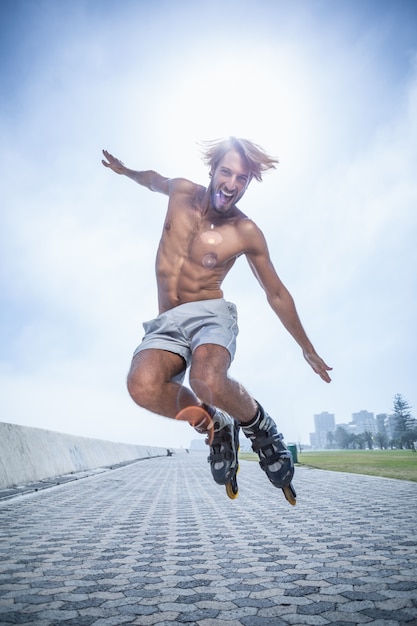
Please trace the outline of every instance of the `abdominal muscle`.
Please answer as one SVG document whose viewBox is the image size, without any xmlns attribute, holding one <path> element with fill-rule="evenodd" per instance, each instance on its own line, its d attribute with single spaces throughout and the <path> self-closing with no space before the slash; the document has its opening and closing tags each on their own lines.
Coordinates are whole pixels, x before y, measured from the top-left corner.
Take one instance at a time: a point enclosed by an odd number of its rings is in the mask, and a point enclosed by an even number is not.
<svg viewBox="0 0 417 626">
<path fill-rule="evenodd" d="M 158 291 L 159 313 L 162 313 L 174 307 L 185 303 L 209 299 L 222 298 L 224 293 L 221 288 L 221 284 L 228 270 L 224 271 L 224 268 L 206 269 L 203 267 L 199 268 L 191 261 L 184 259 L 179 259 L 175 262 L 170 261 L 169 264 L 158 255 L 156 269 Z"/>
<path fill-rule="evenodd" d="M 208 253 L 197 260 L 178 255 L 166 254 L 162 246 L 160 246 L 156 261 L 156 273 L 158 290 L 159 314 L 176 306 L 189 302 L 211 299 L 222 298 L 223 294 L 221 287 L 223 281 L 228 272 L 235 262 L 235 258 L 229 259 L 226 263 L 220 264 Z M 209 266 L 214 263 L 213 267 Z"/>
</svg>

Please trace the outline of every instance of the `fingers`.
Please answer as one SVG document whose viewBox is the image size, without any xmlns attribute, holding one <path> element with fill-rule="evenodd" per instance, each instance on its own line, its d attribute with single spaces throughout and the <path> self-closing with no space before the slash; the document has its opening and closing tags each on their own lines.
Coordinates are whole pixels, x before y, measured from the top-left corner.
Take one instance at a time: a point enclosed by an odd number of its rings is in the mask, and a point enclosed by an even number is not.
<svg viewBox="0 0 417 626">
<path fill-rule="evenodd" d="M 319 374 L 323 381 L 329 383 L 331 382 L 331 378 L 327 372 L 325 371 L 323 372 L 319 372 Z M 329 369 L 331 369 L 330 367 Z"/>
<path fill-rule="evenodd" d="M 106 150 L 102 150 L 103 154 L 107 160 L 102 159 L 102 164 L 106 167 L 119 174 L 123 173 L 125 167 L 123 163 Z"/>
<path fill-rule="evenodd" d="M 103 160 L 102 159 L 102 163 L 108 166 L 109 166 L 113 163 L 118 162 L 119 160 L 106 150 L 102 150 L 103 155 L 104 155 L 108 162 L 106 162 Z"/>
<path fill-rule="evenodd" d="M 103 158 L 102 160 L 102 164 L 106 167 L 110 167 L 110 161 L 111 161 L 113 157 L 112 156 L 108 151 L 103 149 L 102 152 L 105 157 L 107 160 L 106 162 Z"/>
<path fill-rule="evenodd" d="M 330 383 L 331 379 L 327 371 L 332 371 L 332 367 L 328 366 L 317 354 L 313 354 L 305 354 L 305 358 L 310 365 L 314 371 L 316 373 L 320 376 L 323 381 Z"/>
<path fill-rule="evenodd" d="M 327 372 L 332 370 L 332 368 L 328 366 L 323 362 L 323 366 L 317 369 L 316 371 L 325 382 L 329 383 L 331 382 L 331 378 Z"/>
</svg>

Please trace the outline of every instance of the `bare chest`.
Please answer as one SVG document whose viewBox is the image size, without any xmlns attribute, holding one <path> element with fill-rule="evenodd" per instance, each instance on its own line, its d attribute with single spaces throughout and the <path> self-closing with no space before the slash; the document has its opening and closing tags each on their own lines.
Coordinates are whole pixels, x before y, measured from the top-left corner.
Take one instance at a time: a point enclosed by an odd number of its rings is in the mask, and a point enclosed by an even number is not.
<svg viewBox="0 0 417 626">
<path fill-rule="evenodd" d="M 232 223 L 218 223 L 208 220 L 192 212 L 174 216 L 167 215 L 161 239 L 161 246 L 165 253 L 174 258 L 180 257 L 185 260 L 208 269 L 222 266 L 238 256 L 242 251 L 237 231 Z"/>
</svg>

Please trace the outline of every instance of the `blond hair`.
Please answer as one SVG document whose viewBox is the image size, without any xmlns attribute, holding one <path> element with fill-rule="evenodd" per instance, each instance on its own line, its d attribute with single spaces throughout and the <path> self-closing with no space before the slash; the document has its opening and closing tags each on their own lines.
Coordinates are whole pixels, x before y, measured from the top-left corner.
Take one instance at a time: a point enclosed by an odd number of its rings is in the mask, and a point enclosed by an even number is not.
<svg viewBox="0 0 417 626">
<path fill-rule="evenodd" d="M 262 173 L 271 169 L 275 169 L 278 160 L 270 156 L 258 145 L 248 140 L 231 136 L 228 138 L 201 142 L 202 150 L 202 160 L 210 169 L 210 174 L 214 173 L 218 164 L 227 152 L 232 150 L 237 151 L 248 164 L 250 171 L 250 178 L 254 177 L 258 182 L 262 181 Z"/>
</svg>

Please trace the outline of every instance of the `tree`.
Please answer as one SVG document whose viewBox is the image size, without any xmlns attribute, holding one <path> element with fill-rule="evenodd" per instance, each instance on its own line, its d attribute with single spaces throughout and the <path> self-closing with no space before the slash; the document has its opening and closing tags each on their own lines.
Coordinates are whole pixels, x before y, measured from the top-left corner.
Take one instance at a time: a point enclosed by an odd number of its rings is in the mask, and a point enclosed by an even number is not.
<svg viewBox="0 0 417 626">
<path fill-rule="evenodd" d="M 360 434 L 352 436 L 352 441 L 351 443 L 353 448 L 362 450 L 364 449 L 367 442 L 367 439 L 365 433 L 360 433 Z"/>
<path fill-rule="evenodd" d="M 365 430 L 365 432 L 363 434 L 364 438 L 365 438 L 368 449 L 371 450 L 373 449 L 373 436 L 371 432 L 367 430 Z"/>
<path fill-rule="evenodd" d="M 396 421 L 396 431 L 401 434 L 407 430 L 407 422 L 410 421 L 411 415 L 411 407 L 401 394 L 397 393 L 394 397 L 394 414 Z"/>
<path fill-rule="evenodd" d="M 327 447 L 332 448 L 333 448 L 335 440 L 335 435 L 332 431 L 328 431 L 326 436 L 328 445 Z"/>
<path fill-rule="evenodd" d="M 343 449 L 347 449 L 349 446 L 350 441 L 351 437 L 350 433 L 344 428 L 342 426 L 338 426 L 336 429 L 335 434 L 335 440 L 338 447 Z"/>
<path fill-rule="evenodd" d="M 417 429 L 409 429 L 400 435 L 397 439 L 397 444 L 402 448 L 410 449 L 415 450 L 415 443 L 417 440 Z"/>
<path fill-rule="evenodd" d="M 393 439 L 396 445 L 402 448 L 404 447 L 410 449 L 414 448 L 415 434 L 415 421 L 411 414 L 411 407 L 405 398 L 401 394 L 397 393 L 394 397 L 394 405 L 395 429 L 393 435 Z"/>
<path fill-rule="evenodd" d="M 388 445 L 388 439 L 386 434 L 380 432 L 375 435 L 375 442 L 378 447 L 382 450 L 382 449 L 386 449 Z"/>
</svg>

